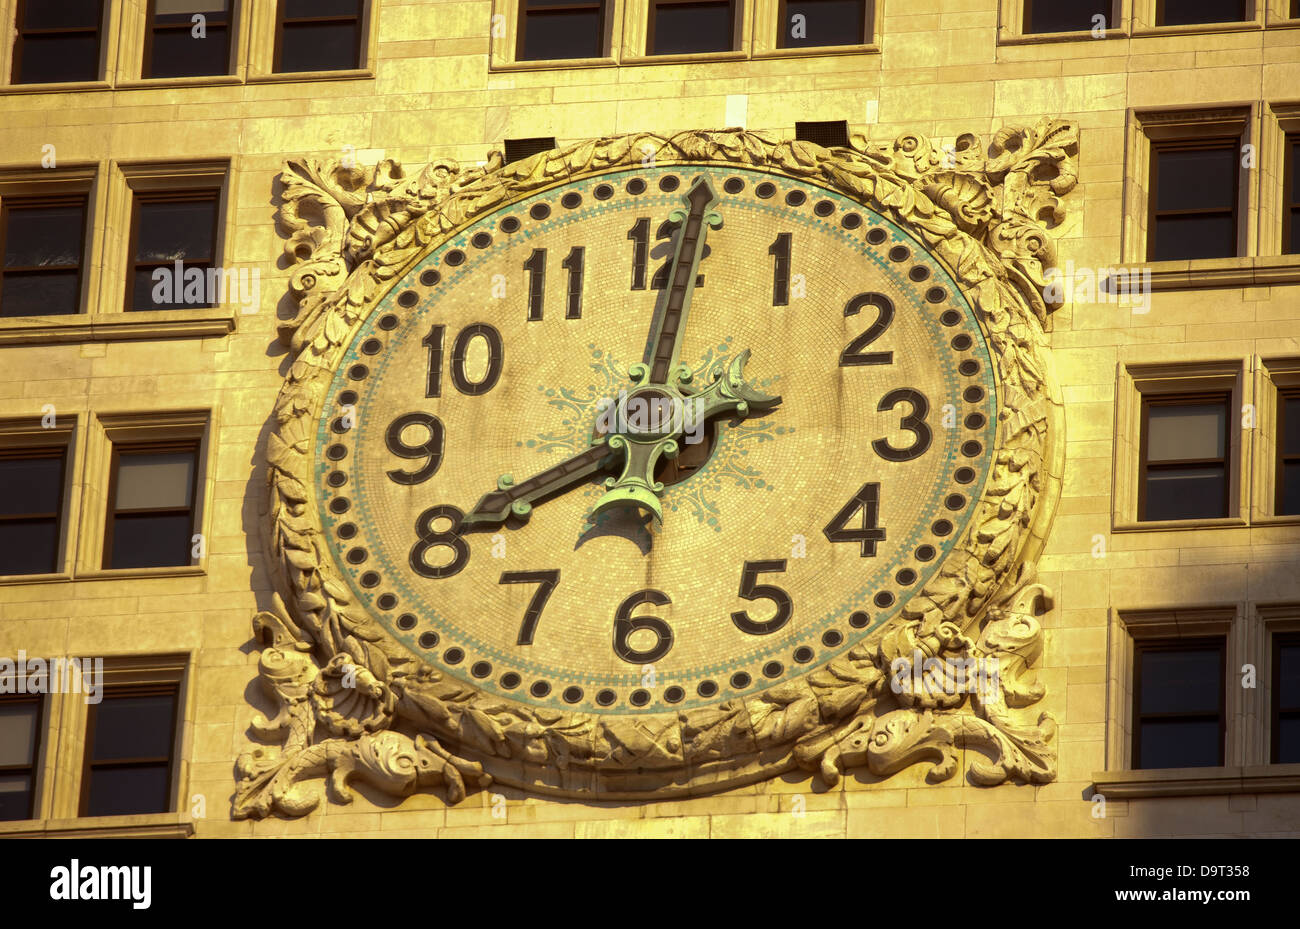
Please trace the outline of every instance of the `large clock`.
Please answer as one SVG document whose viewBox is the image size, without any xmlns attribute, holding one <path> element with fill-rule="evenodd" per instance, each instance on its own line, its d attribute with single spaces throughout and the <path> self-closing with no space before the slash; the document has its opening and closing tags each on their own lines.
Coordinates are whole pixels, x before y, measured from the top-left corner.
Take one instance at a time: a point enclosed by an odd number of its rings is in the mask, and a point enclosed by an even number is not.
<svg viewBox="0 0 1300 929">
<path fill-rule="evenodd" d="M 392 794 L 443 781 L 452 800 L 490 777 L 534 791 L 630 798 L 695 793 L 772 776 L 801 763 L 832 783 L 853 764 L 883 775 L 927 757 L 951 775 L 955 746 L 980 746 L 994 761 L 971 770 L 979 782 L 1050 780 L 1056 771 L 1051 722 L 1014 716 L 1044 694 L 1025 674 L 1042 647 L 1036 612 L 1049 596 L 1031 573 L 1059 487 L 1060 411 L 1045 352 L 1041 279 L 1052 249 L 1042 225 L 1069 186 L 1074 127 L 1053 123 L 999 135 L 986 162 L 966 136 L 951 169 L 924 140 L 832 151 L 735 131 L 595 140 L 509 166 L 430 166 L 418 178 L 293 162 L 282 176 L 299 316 L 290 322 L 292 357 L 267 445 L 272 553 L 283 598 L 256 618 L 270 642 L 260 673 L 284 706 L 273 729 L 293 734 L 283 755 L 256 752 L 241 760 L 237 815 L 308 809 L 291 784 L 318 763 L 312 726 L 323 723 L 335 776 L 365 776 Z M 1004 662 L 999 692 L 917 691 L 892 677 L 898 659 L 969 661 L 979 656 Z"/>
<path fill-rule="evenodd" d="M 958 287 L 916 239 L 878 213 L 836 193 L 791 178 L 739 169 L 664 167 L 607 173 L 552 188 L 484 216 L 435 249 L 407 273 L 356 332 L 339 360 L 319 422 L 319 508 L 329 547 L 357 599 L 420 660 L 493 694 L 558 711 L 632 715 L 695 707 L 780 686 L 828 662 L 888 620 L 940 565 L 964 530 L 989 469 L 997 388 L 981 328 Z"/>
</svg>

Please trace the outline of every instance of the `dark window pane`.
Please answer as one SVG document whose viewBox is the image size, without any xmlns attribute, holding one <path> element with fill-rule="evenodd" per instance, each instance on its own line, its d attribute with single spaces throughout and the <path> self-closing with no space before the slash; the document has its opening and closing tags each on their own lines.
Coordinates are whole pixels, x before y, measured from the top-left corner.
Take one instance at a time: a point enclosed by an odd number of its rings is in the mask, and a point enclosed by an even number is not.
<svg viewBox="0 0 1300 929">
<path fill-rule="evenodd" d="M 315 71 L 354 69 L 359 67 L 358 54 L 358 42 L 359 26 L 354 23 L 324 23 L 318 24 L 285 25 L 282 36 L 280 72 Z"/>
<path fill-rule="evenodd" d="M 1163 0 L 1163 16 L 1157 25 L 1174 25 L 1239 21 L 1245 18 L 1244 3 L 1240 0 Z"/>
<path fill-rule="evenodd" d="M 1279 719 L 1278 730 L 1273 735 L 1278 741 L 1276 763 L 1284 764 L 1289 763 L 1300 763 L 1300 718 L 1291 717 Z"/>
<path fill-rule="evenodd" d="M 137 238 L 134 258 L 139 262 L 206 261 L 213 257 L 216 206 L 216 200 L 171 202 L 147 201 L 139 204 Z"/>
<path fill-rule="evenodd" d="M 172 755 L 174 695 L 168 694 L 113 696 L 109 694 L 96 708 L 92 761 L 163 758 Z"/>
<path fill-rule="evenodd" d="M 1090 30 L 1094 27 L 1093 16 L 1102 15 L 1109 26 L 1112 3 L 1108 0 L 1027 0 L 1025 33 L 1051 33 Z"/>
<path fill-rule="evenodd" d="M 1157 151 L 1157 210 L 1212 209 L 1227 209 L 1232 207 L 1236 198 L 1234 182 L 1237 151 L 1235 147 L 1201 150 L 1171 151 Z"/>
<path fill-rule="evenodd" d="M 99 77 L 99 40 L 97 34 L 46 34 L 42 35 L 28 35 L 21 38 L 21 67 L 15 83 L 21 84 L 54 82 L 93 81 Z"/>
<path fill-rule="evenodd" d="M 1140 684 L 1141 694 L 1140 713 L 1217 713 L 1220 705 L 1222 686 L 1221 682 L 1222 666 L 1219 648 L 1161 651 L 1141 650 L 1140 655 Z"/>
<path fill-rule="evenodd" d="M 865 0 L 787 0 L 780 46 L 793 48 L 860 44 L 868 40 L 865 34 Z"/>
<path fill-rule="evenodd" d="M 545 60 L 600 57 L 602 50 L 602 37 L 600 33 L 600 14 L 598 10 L 591 10 L 535 12 L 531 10 L 527 13 L 524 36 L 523 60 Z"/>
<path fill-rule="evenodd" d="M 1230 214 L 1213 216 L 1179 216 L 1161 217 L 1156 220 L 1155 245 L 1152 257 L 1153 261 L 1233 257 L 1237 255 L 1237 233 L 1235 221 Z"/>
<path fill-rule="evenodd" d="M 80 285 L 79 272 L 75 270 L 51 272 L 12 272 L 4 274 L 0 284 L 0 317 L 62 315 L 78 313 L 80 306 Z"/>
<path fill-rule="evenodd" d="M 53 513 L 58 511 L 62 490 L 62 456 L 37 458 L 0 459 L 0 515 L 17 515 L 39 513 Z"/>
<path fill-rule="evenodd" d="M 90 772 L 90 785 L 85 816 L 108 816 L 167 812 L 170 806 L 168 768 L 165 764 L 116 768 L 103 768 Z"/>
<path fill-rule="evenodd" d="M 43 520 L 0 521 L 0 575 L 13 575 L 53 573 L 58 570 L 58 524 L 55 519 Z"/>
<path fill-rule="evenodd" d="M 651 55 L 703 53 L 733 50 L 734 42 L 731 9 L 730 4 L 725 2 L 707 2 L 695 4 L 668 4 L 654 7 L 654 46 Z"/>
<path fill-rule="evenodd" d="M 1140 769 L 1214 766 L 1221 765 L 1221 739 L 1219 721 L 1156 720 L 1143 722 L 1141 727 L 1139 765 Z"/>
<path fill-rule="evenodd" d="M 1289 254 L 1295 254 L 1300 253 L 1300 208 L 1293 208 L 1290 212 Z"/>
<path fill-rule="evenodd" d="M 361 11 L 361 0 L 285 0 L 285 18 L 314 18 L 332 16 L 359 16 Z"/>
<path fill-rule="evenodd" d="M 132 302 L 127 310 L 140 311 L 179 309 L 193 309 L 217 305 L 221 294 L 221 282 L 210 275 L 211 267 L 205 263 L 186 263 L 178 284 L 174 266 L 146 267 L 137 269 L 134 274 Z M 185 281 L 191 270 L 203 273 L 202 287 L 195 283 Z"/>
<path fill-rule="evenodd" d="M 1283 467 L 1280 477 L 1283 482 L 1283 491 L 1280 511 L 1278 515 L 1300 515 L 1300 463 L 1286 463 Z"/>
<path fill-rule="evenodd" d="M 1227 517 L 1224 468 L 1214 467 L 1148 471 L 1146 482 L 1145 509 L 1142 518 L 1148 521 Z"/>
<path fill-rule="evenodd" d="M 17 267 L 76 266 L 80 263 L 85 216 L 84 207 L 79 205 L 61 206 L 14 207 L 6 212 L 4 267 L 9 268 Z"/>
<path fill-rule="evenodd" d="M 40 704 L 29 699 L 20 702 L 11 700 L 0 701 L 0 768 L 33 765 Z"/>
<path fill-rule="evenodd" d="M 121 515 L 114 517 L 111 568 L 155 567 L 188 565 L 192 563 L 191 550 L 192 522 L 189 514 L 155 516 Z"/>
<path fill-rule="evenodd" d="M 1284 434 L 1281 442 L 1284 455 L 1300 454 L 1300 397 L 1282 397 L 1283 408 Z"/>
<path fill-rule="evenodd" d="M 66 28 L 71 27 L 98 28 L 101 21 L 102 0 L 27 0 L 24 8 L 23 29 Z"/>
<path fill-rule="evenodd" d="M 154 8 L 156 20 L 189 21 L 194 14 L 203 14 L 210 22 L 214 20 L 224 21 L 229 9 L 229 0 L 155 0 Z"/>
<path fill-rule="evenodd" d="M 146 77 L 162 78 L 228 74 L 230 70 L 229 33 L 225 26 L 214 26 L 209 24 L 206 29 L 206 35 L 200 38 L 196 37 L 187 29 L 168 29 L 155 32 L 152 41 L 150 66 Z"/>
<path fill-rule="evenodd" d="M 1279 646 L 1279 678 L 1274 684 L 1279 707 L 1283 709 L 1300 709 L 1300 644 L 1287 644 Z"/>
<path fill-rule="evenodd" d="M 21 773 L 0 774 L 0 821 L 10 821 L 32 819 L 32 804 L 33 796 L 32 783 L 33 779 L 30 775 Z"/>
</svg>

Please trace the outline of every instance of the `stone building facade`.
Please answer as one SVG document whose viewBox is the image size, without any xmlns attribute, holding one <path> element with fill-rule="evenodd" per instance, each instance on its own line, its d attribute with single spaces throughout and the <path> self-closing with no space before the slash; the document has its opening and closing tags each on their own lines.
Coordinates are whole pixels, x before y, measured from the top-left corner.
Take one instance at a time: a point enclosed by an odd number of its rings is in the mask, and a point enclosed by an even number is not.
<svg viewBox="0 0 1300 929">
<path fill-rule="evenodd" d="M 793 48 L 780 37 L 795 0 L 734 0 L 729 51 L 654 54 L 671 23 L 652 0 L 604 0 L 594 58 L 522 61 L 520 0 L 364 0 L 352 67 L 288 71 L 292 49 L 314 62 L 275 0 L 239 0 L 211 19 L 208 42 L 228 40 L 228 74 L 146 78 L 168 47 L 152 25 L 158 4 L 110 1 L 91 30 L 99 58 L 88 74 L 46 81 L 30 1 L 2 0 L 0 24 L 0 195 L 11 306 L 0 320 L 0 450 L 14 486 L 38 486 L 31 461 L 58 462 L 54 511 L 10 498 L 5 557 L 52 534 L 52 562 L 0 576 L 0 656 L 103 658 L 102 684 L 155 738 L 88 753 L 94 708 L 80 694 L 0 695 L 12 739 L 0 785 L 28 808 L 0 823 L 0 835 L 730 837 L 1282 836 L 1300 833 L 1299 699 L 1300 527 L 1295 456 L 1300 407 L 1300 183 L 1300 10 L 1287 0 L 1249 0 L 1235 22 L 1164 25 L 1157 0 L 1117 0 L 1073 32 L 1033 32 L 1028 0 L 875 0 L 859 43 Z M 1043 595 L 1019 602 L 1041 629 L 1041 651 L 1027 651 L 1025 726 L 1053 720 L 1040 761 L 990 787 L 973 775 L 988 750 L 957 727 L 897 771 L 850 766 L 830 779 L 817 763 L 721 789 L 608 800 L 596 790 L 561 797 L 494 782 L 451 804 L 445 790 L 393 788 L 358 775 L 349 804 L 325 792 L 323 760 L 279 805 L 240 807 L 235 784 L 256 769 L 257 729 L 277 712 L 263 655 L 286 642 L 267 491 L 277 400 L 291 372 L 316 284 L 300 275 L 329 224 L 305 206 L 299 223 L 285 216 L 287 162 L 340 166 L 373 201 L 397 188 L 390 159 L 411 178 L 438 161 L 472 172 L 520 164 L 497 153 L 567 151 L 584 140 L 742 128 L 779 144 L 800 139 L 869 154 L 923 150 L 936 173 L 1045 141 L 1040 125 L 1064 134 L 1047 176 L 1024 176 L 1057 192 L 1061 209 L 1038 215 L 1056 248 L 1043 336 L 1059 390 L 1061 456 L 1046 468 L 1054 512 L 1032 554 Z M 220 306 L 184 306 L 181 277 L 170 308 L 139 310 L 137 278 L 167 264 L 140 244 L 150 203 L 213 219 L 206 265 L 225 269 L 229 291 Z M 184 565 L 130 567 L 126 544 L 147 552 L 177 514 L 192 521 L 192 553 Z M 107 814 L 115 772 L 149 770 L 167 812 Z M 22 242 L 70 215 L 83 231 L 80 257 L 23 262 Z M 1160 257 L 1181 217 L 1204 257 Z M 22 281 L 76 271 L 33 299 Z M 123 488 L 180 495 L 149 510 Z M 1223 496 L 1204 512 L 1179 507 L 1206 494 Z M 72 304 L 50 315 L 35 310 L 70 292 Z M 945 779 L 933 767 L 946 756 L 957 766 Z M 1176 752 L 1195 742 L 1219 758 Z"/>
</svg>

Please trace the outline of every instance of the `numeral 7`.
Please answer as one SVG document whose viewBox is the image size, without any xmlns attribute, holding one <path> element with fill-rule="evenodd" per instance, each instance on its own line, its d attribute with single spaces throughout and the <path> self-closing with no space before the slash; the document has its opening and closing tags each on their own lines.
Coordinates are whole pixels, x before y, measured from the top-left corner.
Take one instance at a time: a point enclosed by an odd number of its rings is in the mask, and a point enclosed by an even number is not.
<svg viewBox="0 0 1300 929">
<path fill-rule="evenodd" d="M 540 585 L 531 598 L 518 634 L 516 645 L 531 645 L 543 610 L 551 594 L 559 583 L 560 572 L 557 568 L 552 570 L 503 572 L 499 580 L 499 584 L 518 584 L 535 583 Z"/>
</svg>

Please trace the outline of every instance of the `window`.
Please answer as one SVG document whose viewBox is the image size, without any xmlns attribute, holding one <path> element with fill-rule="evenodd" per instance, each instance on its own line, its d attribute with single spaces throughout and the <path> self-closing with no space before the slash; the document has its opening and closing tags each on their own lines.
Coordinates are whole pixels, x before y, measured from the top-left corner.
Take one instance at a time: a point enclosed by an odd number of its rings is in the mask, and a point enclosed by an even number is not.
<svg viewBox="0 0 1300 929">
<path fill-rule="evenodd" d="M 102 701 L 89 707 L 80 806 L 80 816 L 110 816 L 169 812 L 171 808 L 173 764 L 179 688 L 177 683 L 156 683 L 114 688 L 105 692 Z"/>
<path fill-rule="evenodd" d="M 130 251 L 131 266 L 127 286 L 127 310 L 156 310 L 216 306 L 216 295 L 210 292 L 207 272 L 215 263 L 220 191 L 209 189 L 194 191 L 166 191 L 136 192 L 133 199 Z M 204 273 L 202 286 L 186 282 L 184 272 L 196 268 Z"/>
<path fill-rule="evenodd" d="M 190 565 L 198 468 L 198 442 L 178 442 L 120 446 L 113 447 L 103 567 L 110 569 Z"/>
<path fill-rule="evenodd" d="M 815 143 L 827 148 L 842 147 L 848 147 L 850 143 L 847 121 L 820 121 L 818 122 L 796 122 L 796 139 Z"/>
<path fill-rule="evenodd" d="M 146 78 L 163 78 L 230 74 L 231 43 L 230 0 L 150 0 L 142 76 Z"/>
<path fill-rule="evenodd" d="M 1246 0 L 1157 0 L 1156 25 L 1161 26 L 1242 21 L 1246 19 Z"/>
<path fill-rule="evenodd" d="M 735 50 L 737 0 L 650 0 L 650 14 L 647 41 L 647 55 L 692 54 Z"/>
<path fill-rule="evenodd" d="M 0 207 L 0 237 L 3 253 L 3 266 L 0 270 L 0 317 L 75 314 L 80 308 L 82 261 L 85 235 L 87 198 L 83 195 L 52 198 L 8 199 Z"/>
<path fill-rule="evenodd" d="M 1279 391 L 1278 397 L 1276 442 L 1278 450 L 1275 515 L 1300 515 L 1300 388 L 1291 388 Z"/>
<path fill-rule="evenodd" d="M 279 0 L 274 71 L 279 72 L 302 72 L 356 69 L 361 66 L 363 0 Z"/>
<path fill-rule="evenodd" d="M 16 41 L 14 46 L 13 83 L 19 84 L 97 80 L 100 74 L 100 31 L 103 15 L 103 0 L 18 0 Z"/>
<path fill-rule="evenodd" d="M 1132 767 L 1138 769 L 1219 766 L 1224 762 L 1224 644 L 1221 639 L 1135 643 L 1134 660 L 1135 675 L 1134 688 Z"/>
<path fill-rule="evenodd" d="M 1193 141 L 1162 143 L 1153 148 L 1150 185 L 1149 235 L 1147 261 L 1233 257 L 1237 255 L 1238 139 L 1224 139 L 1211 142 Z"/>
<path fill-rule="evenodd" d="M 60 543 L 65 464 L 65 448 L 7 450 L 0 453 L 0 576 L 54 573 L 60 569 Z"/>
<path fill-rule="evenodd" d="M 1271 756 L 1272 763 L 1300 763 L 1300 635 L 1276 635 L 1273 641 Z"/>
<path fill-rule="evenodd" d="M 1283 216 L 1283 254 L 1300 254 L 1300 185 L 1297 181 L 1297 173 L 1300 169 L 1300 136 L 1288 136 L 1286 140 L 1284 174 L 1285 178 Z"/>
<path fill-rule="evenodd" d="M 1025 0 L 1024 13 L 1024 34 L 1034 34 L 1085 31 L 1094 29 L 1094 18 L 1100 16 L 1109 28 L 1112 10 L 1111 0 Z"/>
<path fill-rule="evenodd" d="M 873 32 L 873 4 L 868 0 L 780 0 L 778 48 L 822 47 L 870 43 Z"/>
<path fill-rule="evenodd" d="M 519 60 L 544 60 L 593 58 L 603 55 L 604 35 L 605 0 L 520 0 L 517 56 Z"/>
<path fill-rule="evenodd" d="M 1144 397 L 1141 442 L 1141 484 L 1139 490 L 1139 520 L 1147 521 L 1226 517 L 1228 513 L 1229 472 L 1227 467 L 1229 407 L 1228 395 Z"/>
<path fill-rule="evenodd" d="M 0 821 L 35 819 L 34 805 L 41 724 L 41 697 L 33 695 L 0 696 Z"/>
<path fill-rule="evenodd" d="M 556 139 L 552 137 L 541 137 L 537 138 L 506 140 L 504 144 L 505 152 L 505 163 L 512 163 L 523 160 L 541 152 L 549 151 L 556 148 Z"/>
</svg>

